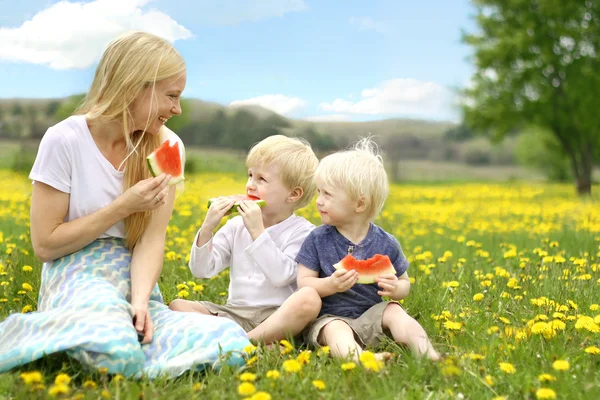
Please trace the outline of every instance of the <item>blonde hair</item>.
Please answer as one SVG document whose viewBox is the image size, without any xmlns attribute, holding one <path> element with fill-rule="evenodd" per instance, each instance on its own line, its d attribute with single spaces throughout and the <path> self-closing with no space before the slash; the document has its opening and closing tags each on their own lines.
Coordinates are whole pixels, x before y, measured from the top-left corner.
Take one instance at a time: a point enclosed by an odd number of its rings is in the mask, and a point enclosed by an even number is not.
<svg viewBox="0 0 600 400">
<path fill-rule="evenodd" d="M 75 114 L 86 114 L 88 119 L 100 122 L 115 121 L 121 122 L 129 154 L 123 162 L 125 168 L 123 190 L 127 190 L 141 180 L 152 177 L 146 165 L 146 157 L 159 146 L 163 138 L 159 135 L 146 134 L 146 130 L 150 123 L 150 112 L 144 130 L 131 134 L 129 123 L 131 117 L 130 107 L 145 88 L 152 88 L 150 108 L 155 106 L 154 90 L 156 82 L 183 74 L 186 68 L 183 58 L 169 42 L 157 36 L 143 32 L 133 32 L 117 38 L 108 45 L 99 63 L 90 89 L 82 105 L 76 110 Z M 133 213 L 124 220 L 127 237 L 127 246 L 132 251 L 150 222 L 152 211 Z"/>
<path fill-rule="evenodd" d="M 280 178 L 285 187 L 292 190 L 298 187 L 302 189 L 302 196 L 296 203 L 294 209 L 299 209 L 308 205 L 314 196 L 316 191 L 316 185 L 314 180 L 315 172 L 319 162 L 310 145 L 307 141 L 301 138 L 290 138 L 283 135 L 273 135 L 264 139 L 252 147 L 247 157 L 246 163 L 248 168 L 276 164 L 279 168 Z"/>
<path fill-rule="evenodd" d="M 356 143 L 352 149 L 338 152 L 329 155 L 322 159 L 317 169 L 316 175 L 332 186 L 345 191 L 352 201 L 357 201 L 361 199 L 365 202 L 366 214 L 370 220 L 375 219 L 382 209 L 389 193 L 389 184 L 383 161 L 377 145 L 368 136 Z"/>
</svg>

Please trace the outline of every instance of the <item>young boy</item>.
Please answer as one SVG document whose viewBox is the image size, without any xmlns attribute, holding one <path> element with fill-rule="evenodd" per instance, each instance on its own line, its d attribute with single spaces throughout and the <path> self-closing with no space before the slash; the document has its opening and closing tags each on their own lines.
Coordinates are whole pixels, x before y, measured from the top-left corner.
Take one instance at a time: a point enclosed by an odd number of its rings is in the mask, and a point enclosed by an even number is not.
<svg viewBox="0 0 600 400">
<path fill-rule="evenodd" d="M 262 209 L 252 201 L 243 201 L 239 207 L 239 215 L 232 218 L 213 236 L 213 232 L 227 212 L 234 204 L 233 200 L 223 196 L 212 203 L 192 245 L 189 266 L 194 276 L 200 278 L 214 277 L 230 265 L 229 297 L 225 306 L 206 301 L 195 302 L 177 299 L 170 304 L 170 310 L 196 312 L 229 318 L 243 327 L 251 340 L 266 343 L 276 342 L 288 336 L 295 336 L 311 321 L 317 317 L 321 306 L 321 298 L 314 289 L 307 287 L 296 291 L 297 265 L 295 258 L 305 238 L 315 227 L 304 218 L 294 215 L 294 211 L 308 205 L 315 193 L 314 174 L 319 162 L 308 142 L 299 139 L 276 135 L 264 139 L 251 149 L 247 157 L 248 177 L 246 191 L 248 195 L 264 200 L 266 204 Z"/>
<path fill-rule="evenodd" d="M 396 300 L 403 299 L 409 294 L 410 284 L 407 273 L 408 263 L 397 240 L 372 222 L 381 210 L 389 192 L 389 185 L 381 156 L 377 154 L 376 145 L 368 138 L 360 141 L 353 150 L 334 153 L 321 160 L 316 173 L 318 197 L 316 203 L 323 225 L 312 231 L 304 243 L 296 259 L 299 263 L 298 276 L 298 286 L 302 288 L 313 287 L 322 298 L 322 308 L 319 318 L 310 325 L 306 332 L 306 343 L 316 346 L 327 345 L 334 356 L 345 358 L 350 356 L 357 361 L 364 347 L 378 345 L 388 331 L 396 342 L 407 344 L 416 353 L 438 361 L 439 356 L 432 346 L 425 332 L 418 322 L 409 316 L 397 302 L 381 300 L 384 295 Z M 334 269 L 334 265 L 348 254 L 352 254 L 356 259 L 367 259 L 377 254 L 388 255 L 397 273 L 380 276 L 375 284 L 357 284 L 358 275 L 354 270 Z M 381 353 L 376 355 L 380 359 L 388 358 L 390 353 Z"/>
</svg>

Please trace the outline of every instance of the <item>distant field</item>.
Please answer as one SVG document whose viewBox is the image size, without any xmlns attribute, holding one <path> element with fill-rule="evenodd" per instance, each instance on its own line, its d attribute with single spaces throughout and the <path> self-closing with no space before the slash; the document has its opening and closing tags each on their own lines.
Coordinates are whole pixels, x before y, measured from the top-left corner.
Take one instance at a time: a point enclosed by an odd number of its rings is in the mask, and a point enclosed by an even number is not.
<svg viewBox="0 0 600 400">
<path fill-rule="evenodd" d="M 544 177 L 538 173 L 519 166 L 474 166 L 458 163 L 438 162 L 427 160 L 408 160 L 399 162 L 399 174 L 401 181 L 414 182 L 453 182 L 476 181 L 487 181 L 500 182 L 517 180 L 522 181 L 543 181 Z M 205 149 L 189 147 L 187 151 L 188 166 L 191 172 L 231 172 L 245 174 L 245 153 L 221 149 Z M 15 157 L 20 156 L 20 145 L 18 141 L 2 140 L 0 144 L 0 168 L 9 168 L 12 164 Z M 29 147 L 35 149 L 35 143 L 29 143 Z M 600 174 L 596 171 L 597 179 L 600 179 Z"/>
</svg>

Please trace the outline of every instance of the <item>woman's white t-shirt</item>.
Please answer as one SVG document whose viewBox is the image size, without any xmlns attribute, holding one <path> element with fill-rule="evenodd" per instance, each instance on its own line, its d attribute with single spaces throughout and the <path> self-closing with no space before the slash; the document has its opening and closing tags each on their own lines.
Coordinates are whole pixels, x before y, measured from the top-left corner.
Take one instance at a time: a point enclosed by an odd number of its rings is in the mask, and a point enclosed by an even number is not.
<svg viewBox="0 0 600 400">
<path fill-rule="evenodd" d="M 35 162 L 29 176 L 31 180 L 44 183 L 62 192 L 70 194 L 68 211 L 64 221 L 68 222 L 95 212 L 107 206 L 123 193 L 123 172 L 118 171 L 101 153 L 93 139 L 84 115 L 76 115 L 68 118 L 49 128 L 41 140 Z M 107 230 L 100 238 L 111 237 L 126 238 L 123 219 Z M 165 129 L 168 133 L 170 140 L 172 135 L 183 145 L 180 140 L 172 131 Z"/>
</svg>

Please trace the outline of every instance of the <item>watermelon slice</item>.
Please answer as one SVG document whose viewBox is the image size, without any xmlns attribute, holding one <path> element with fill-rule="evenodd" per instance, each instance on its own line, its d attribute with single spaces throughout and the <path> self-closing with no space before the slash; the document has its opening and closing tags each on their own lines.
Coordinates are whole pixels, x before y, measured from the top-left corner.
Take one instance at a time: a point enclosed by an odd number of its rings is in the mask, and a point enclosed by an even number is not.
<svg viewBox="0 0 600 400">
<path fill-rule="evenodd" d="M 184 180 L 184 156 L 177 140 L 175 140 L 172 144 L 170 140 L 166 140 L 163 144 L 147 157 L 147 161 L 151 174 L 155 177 L 163 173 L 172 175 L 169 184 L 172 185 L 176 184 Z"/>
<path fill-rule="evenodd" d="M 359 274 L 357 283 L 362 284 L 371 284 L 376 282 L 375 280 L 380 276 L 386 274 L 395 274 L 396 271 L 388 256 L 377 254 L 366 260 L 357 260 L 351 255 L 347 255 L 341 260 L 333 266 L 336 270 L 342 268 L 346 270 L 356 270 Z"/>
<path fill-rule="evenodd" d="M 245 195 L 234 195 L 230 196 L 223 196 L 229 198 L 236 200 L 231 209 L 227 211 L 226 215 L 237 214 L 239 211 L 239 206 L 240 202 L 247 200 L 254 201 L 259 207 L 263 207 L 266 205 L 266 201 L 253 196 Z M 207 207 L 210 208 L 211 204 L 217 199 L 215 198 L 209 199 Z"/>
</svg>

